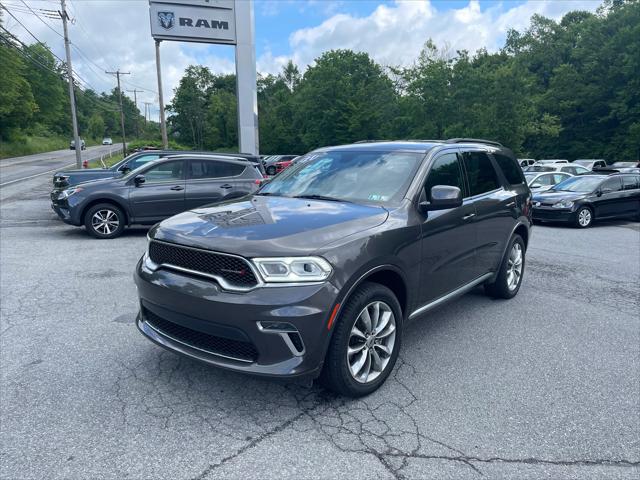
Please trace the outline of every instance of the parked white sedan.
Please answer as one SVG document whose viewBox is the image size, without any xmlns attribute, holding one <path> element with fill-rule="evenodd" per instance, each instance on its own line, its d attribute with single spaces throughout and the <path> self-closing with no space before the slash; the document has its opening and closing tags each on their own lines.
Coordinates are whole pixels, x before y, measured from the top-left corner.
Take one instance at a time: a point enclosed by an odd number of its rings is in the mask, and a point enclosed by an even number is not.
<svg viewBox="0 0 640 480">
<path fill-rule="evenodd" d="M 524 172 L 525 178 L 529 187 L 532 192 L 539 192 L 547 190 L 559 183 L 573 176 L 572 174 L 561 172 L 548 172 L 550 173 L 542 172 L 543 173 L 535 172 Z"/>
</svg>

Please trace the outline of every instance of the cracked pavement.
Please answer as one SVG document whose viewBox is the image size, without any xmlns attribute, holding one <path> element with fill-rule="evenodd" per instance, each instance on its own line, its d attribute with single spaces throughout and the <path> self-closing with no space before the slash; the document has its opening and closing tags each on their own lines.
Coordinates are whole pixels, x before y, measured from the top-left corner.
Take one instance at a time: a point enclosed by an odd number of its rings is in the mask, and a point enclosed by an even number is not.
<svg viewBox="0 0 640 480">
<path fill-rule="evenodd" d="M 162 350 L 142 337 L 133 325 L 137 304 L 131 272 L 145 247 L 145 229 L 131 230 L 115 241 L 98 241 L 56 219 L 48 204 L 49 178 L 45 176 L 0 189 L 0 478 L 174 478 L 178 479 L 419 478 L 589 478 L 634 479 L 640 476 L 640 224 L 612 221 L 584 231 L 561 227 L 535 227 L 528 255 L 524 283 L 518 296 L 510 301 L 491 300 L 479 289 L 407 325 L 400 360 L 386 384 L 372 396 L 356 400 L 337 397 L 321 388 L 263 380 L 211 368 Z"/>
</svg>

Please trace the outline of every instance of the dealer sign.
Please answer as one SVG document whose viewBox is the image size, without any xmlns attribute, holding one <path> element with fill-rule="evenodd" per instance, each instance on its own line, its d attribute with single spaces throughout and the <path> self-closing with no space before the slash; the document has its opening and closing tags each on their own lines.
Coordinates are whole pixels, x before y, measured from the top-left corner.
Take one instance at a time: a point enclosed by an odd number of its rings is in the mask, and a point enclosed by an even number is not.
<svg viewBox="0 0 640 480">
<path fill-rule="evenodd" d="M 155 40 L 173 40 L 209 43 L 236 44 L 236 30 L 234 9 L 235 5 L 234 0 L 150 0 L 150 9 L 151 33 Z"/>
</svg>

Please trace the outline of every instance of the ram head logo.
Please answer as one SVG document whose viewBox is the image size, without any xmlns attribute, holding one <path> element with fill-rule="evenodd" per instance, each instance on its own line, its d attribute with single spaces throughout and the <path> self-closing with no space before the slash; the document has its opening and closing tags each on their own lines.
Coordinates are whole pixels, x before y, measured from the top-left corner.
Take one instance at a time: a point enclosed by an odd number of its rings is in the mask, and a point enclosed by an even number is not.
<svg viewBox="0 0 640 480">
<path fill-rule="evenodd" d="M 174 27 L 175 21 L 175 17 L 174 12 L 162 11 L 158 13 L 158 21 L 160 26 L 165 29 L 168 30 Z"/>
</svg>

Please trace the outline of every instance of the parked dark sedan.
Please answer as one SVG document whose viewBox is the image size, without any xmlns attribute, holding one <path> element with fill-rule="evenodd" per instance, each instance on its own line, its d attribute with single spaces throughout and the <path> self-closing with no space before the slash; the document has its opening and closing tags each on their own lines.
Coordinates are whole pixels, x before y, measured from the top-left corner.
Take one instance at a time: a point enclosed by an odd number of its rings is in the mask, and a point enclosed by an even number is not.
<svg viewBox="0 0 640 480">
<path fill-rule="evenodd" d="M 610 175 L 600 174 L 592 174 L 573 177 L 556 185 L 552 189 L 533 195 L 533 221 L 563 222 L 573 224 L 580 228 L 590 227 L 595 220 L 617 218 L 635 218 L 640 219 L 640 175 L 615 173 Z"/>
<path fill-rule="evenodd" d="M 265 173 L 261 162 L 258 156 L 247 154 L 235 154 L 212 152 L 204 152 L 172 150 L 144 150 L 131 154 L 121 161 L 108 168 L 78 169 L 56 172 L 53 177 L 53 186 L 57 189 L 68 187 L 92 180 L 118 177 L 138 168 L 150 161 L 173 155 L 188 154 L 195 154 L 214 155 L 232 158 L 241 158 L 254 163 L 259 166 L 261 173 Z"/>
<path fill-rule="evenodd" d="M 210 203 L 244 196 L 256 190 L 263 178 L 258 166 L 241 158 L 233 158 L 210 155 L 175 155 L 146 164 L 121 177 L 91 181 L 67 188 L 54 190 L 51 195 L 52 208 L 64 222 L 77 226 L 84 225 L 90 234 L 98 238 L 114 238 L 120 235 L 126 226 L 133 224 L 152 224 L 175 214 Z"/>
</svg>

